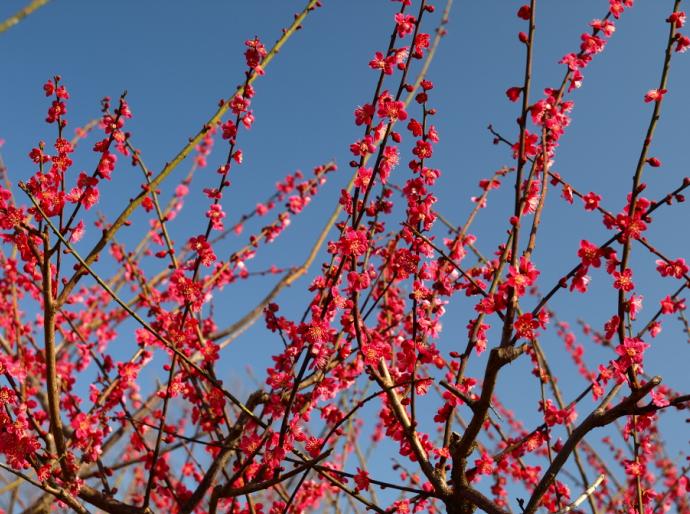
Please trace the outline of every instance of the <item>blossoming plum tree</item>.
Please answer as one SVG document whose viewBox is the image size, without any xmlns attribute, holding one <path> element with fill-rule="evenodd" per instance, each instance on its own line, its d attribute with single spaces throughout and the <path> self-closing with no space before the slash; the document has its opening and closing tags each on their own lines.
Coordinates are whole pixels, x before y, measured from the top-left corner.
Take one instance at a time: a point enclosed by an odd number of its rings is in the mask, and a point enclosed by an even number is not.
<svg viewBox="0 0 690 514">
<path fill-rule="evenodd" d="M 163 168 L 151 170 L 127 125 L 133 114 L 124 92 L 116 101 L 104 98 L 98 119 L 73 133 L 68 130 L 70 91 L 59 75 L 42 85 L 54 139 L 27 150 L 33 173 L 18 180 L 3 167 L 4 186 L 0 187 L 0 264 L 0 456 L 2 505 L 6 512 L 212 513 L 373 512 L 523 513 L 548 512 L 690 513 L 687 455 L 671 455 L 659 427 L 662 416 L 679 424 L 690 395 L 670 388 L 645 365 L 645 353 L 661 330 L 678 317 L 687 336 L 684 294 L 690 283 L 687 261 L 653 244 L 654 213 L 660 209 L 681 209 L 690 178 L 680 177 L 675 188 L 659 198 L 645 198 L 645 170 L 663 165 L 651 152 L 669 85 L 670 64 L 690 47 L 680 0 L 669 2 L 658 86 L 639 99 L 652 110 L 630 187 L 621 185 L 622 211 L 610 211 L 600 194 L 584 191 L 551 169 L 575 105 L 568 95 L 582 86 L 588 64 L 599 57 L 633 0 L 611 0 L 560 63 L 565 70 L 555 86 L 540 93 L 531 86 L 538 2 L 515 6 L 524 30 L 515 35 L 525 66 L 521 84 L 507 87 L 507 100 L 515 103 L 518 129 L 514 135 L 488 127 L 496 145 L 505 145 L 513 162 L 482 181 L 467 222 L 454 227 L 435 206 L 441 171 L 433 167 L 438 136 L 430 62 L 443 37 L 453 1 L 439 7 L 427 0 L 395 0 L 385 47 L 371 50 L 371 96 L 353 110 L 360 137 L 349 145 L 351 181 L 334 201 L 334 211 L 302 266 L 250 272 L 247 264 L 285 231 L 337 169 L 332 161 L 315 168 L 311 174 L 291 173 L 252 212 L 236 213 L 224 201 L 232 171 L 243 163 L 242 139 L 252 137 L 254 82 L 263 78 L 279 50 L 321 3 L 310 0 L 270 50 L 257 38 L 246 40 L 243 82 Z M 548 253 L 550 242 L 539 238 L 541 220 L 548 216 L 547 192 L 558 187 L 564 200 L 601 218 L 611 237 L 597 242 L 575 233 L 578 248 L 559 281 L 546 283 L 533 257 L 537 247 Z M 227 363 L 221 364 L 224 348 L 258 320 L 278 349 L 254 393 L 241 395 L 227 385 Z M 550 308 L 554 297 L 589 293 L 591 274 L 610 283 L 609 321 L 599 329 L 582 322 L 583 345 L 564 318 L 578 315 Z M 276 284 L 263 300 L 233 324 L 213 303 L 256 274 L 276 276 Z M 94 213 L 113 176 L 128 160 L 138 171 L 140 189 L 112 219 Z M 530 362 L 536 394 L 525 394 L 522 412 L 508 410 L 496 392 L 499 377 L 518 359 Z M 506 182 L 515 188 L 504 233 L 472 233 L 473 222 L 487 210 L 487 197 Z M 642 297 L 631 262 L 633 250 L 651 258 L 662 288 L 675 287 L 642 319 Z M 567 361 L 549 362 L 542 340 L 547 336 L 561 341 L 584 384 L 579 395 L 568 399 L 556 378 Z M 464 295 L 474 305 L 463 341 L 444 342 L 441 324 L 448 304 Z M 203 191 L 204 213 L 185 242 L 174 241 L 170 234 L 192 189 Z M 289 317 L 281 307 L 281 292 L 290 284 L 307 288 L 310 298 L 301 317 Z M 220 253 L 220 241 L 271 215 L 232 253 Z M 134 246 L 117 238 L 135 214 L 150 222 Z M 364 444 L 386 448 L 396 465 L 386 471 L 368 460 Z M 93 134 L 91 171 L 76 172 L 72 158 Z M 198 174 L 217 147 L 225 158 L 213 181 Z M 318 258 L 324 263 L 308 285 L 300 281 Z M 443 9 L 440 26 L 429 29 L 427 19 L 438 8 Z M 192 168 L 183 178 L 175 172 L 193 154 Z M 586 350 L 596 344 L 608 357 L 596 360 Z M 522 416 L 530 408 L 541 420 L 532 426 Z M 495 248 L 491 256 L 478 251 L 478 242 Z M 17 19 L 46 3 L 34 1 Z"/>
</svg>

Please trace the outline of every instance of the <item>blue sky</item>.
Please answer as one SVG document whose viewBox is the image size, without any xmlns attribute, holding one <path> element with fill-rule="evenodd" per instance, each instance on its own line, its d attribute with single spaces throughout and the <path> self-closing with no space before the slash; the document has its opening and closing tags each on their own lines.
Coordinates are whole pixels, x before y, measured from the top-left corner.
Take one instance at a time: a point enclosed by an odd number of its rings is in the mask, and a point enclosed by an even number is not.
<svg viewBox="0 0 690 514">
<path fill-rule="evenodd" d="M 102 96 L 116 97 L 126 88 L 134 117 L 127 125 L 149 168 L 160 169 L 206 121 L 220 98 L 227 96 L 242 79 L 244 41 L 257 35 L 269 47 L 305 2 L 292 0 L 236 1 L 119 1 L 55 0 L 0 37 L 0 137 L 6 140 L 2 153 L 13 181 L 27 178 L 34 170 L 26 155 L 38 140 L 54 138 L 53 128 L 43 123 L 47 104 L 41 89 L 43 81 L 60 73 L 71 94 L 68 117 L 73 128 L 96 117 Z M 309 18 L 256 83 L 255 127 L 239 137 L 246 161 L 231 174 L 232 186 L 224 200 L 229 219 L 235 219 L 266 197 L 276 181 L 298 169 L 306 171 L 334 158 L 341 167 L 302 215 L 294 219 L 287 233 L 249 268 L 262 269 L 272 262 L 285 266 L 300 264 L 349 176 L 349 144 L 361 135 L 351 116 L 355 107 L 370 100 L 377 76 L 366 66 L 375 51 L 385 49 L 396 5 L 384 0 L 328 0 Z M 505 90 L 522 82 L 523 53 L 515 35 L 525 24 L 515 16 L 520 1 L 466 2 L 456 0 L 446 36 L 430 69 L 429 78 L 437 84 L 429 100 L 438 110 L 435 121 L 441 137 L 431 164 L 444 173 L 436 189 L 439 211 L 456 222 L 466 219 L 479 180 L 512 163 L 508 148 L 493 145 L 486 127 L 490 122 L 509 139 L 515 139 L 518 106 L 505 99 Z M 646 91 L 658 85 L 671 0 L 638 3 L 623 15 L 604 53 L 585 69 L 584 87 L 570 95 L 575 104 L 572 123 L 561 142 L 553 168 L 582 192 L 594 190 L 604 197 L 603 206 L 617 213 L 623 206 L 652 108 L 641 100 Z M 559 86 L 564 70 L 557 62 L 565 53 L 576 51 L 589 22 L 606 14 L 607 0 L 551 0 L 538 6 L 533 98 L 539 98 L 542 88 Z M 690 55 L 675 54 L 668 92 L 651 152 L 663 161 L 663 168 L 646 170 L 648 198 L 656 199 L 677 185 L 688 172 Z M 580 238 L 600 242 L 608 237 L 599 216 L 565 204 L 552 189 L 535 259 L 545 290 L 573 266 Z M 667 384 L 686 391 L 690 348 L 678 322 L 669 318 L 649 352 L 647 372 L 663 375 Z M 559 294 L 553 304 L 560 318 L 574 326 L 580 317 L 600 328 L 613 313 L 615 298 L 608 276 L 594 271 L 592 293 L 585 296 Z M 257 327 L 228 349 L 226 379 L 248 389 L 243 368 L 251 364 L 260 378 L 280 342 Z M 659 248 L 673 258 L 689 255 L 687 204 L 660 209 L 648 236 Z M 490 196 L 489 206 L 471 231 L 479 236 L 478 247 L 489 254 L 503 238 L 503 228 L 511 207 L 512 185 Z M 678 287 L 671 279 L 658 279 L 652 258 L 638 245 L 632 259 L 637 284 L 645 298 L 644 321 L 655 311 L 659 299 Z M 274 279 L 259 279 L 227 290 L 216 308 L 230 324 L 243 314 L 252 299 L 262 297 Z M 107 215 L 115 214 L 124 201 L 139 192 L 140 174 L 122 160 L 100 208 Z M 465 325 L 473 304 L 460 298 L 449 310 L 440 344 L 445 352 L 464 347 Z M 524 362 L 513 365 L 498 387 L 508 403 L 517 407 L 524 391 L 514 385 L 528 368 Z M 307 298 L 304 278 L 278 299 L 287 313 L 300 316 Z M 188 214 L 171 228 L 179 243 L 195 233 L 203 204 L 191 202 Z M 553 333 L 542 341 L 555 368 L 569 359 Z M 582 383 L 567 364 L 560 381 L 568 399 L 581 390 Z M 215 183 L 214 169 L 223 153 L 219 142 L 209 167 L 196 185 Z M 681 415 L 668 425 L 668 437 L 684 448 Z M 75 160 L 77 168 L 89 169 L 94 162 L 85 144 Z M 22 7 L 25 1 L 11 0 L 0 6 L 0 19 Z M 439 0 L 436 13 L 427 20 L 426 31 L 432 31 L 444 5 Z M 606 351 L 584 344 L 593 357 L 607 357 Z M 406 167 L 400 166 L 398 177 L 402 182 Z M 181 177 L 188 165 L 181 166 L 175 177 Z"/>
</svg>

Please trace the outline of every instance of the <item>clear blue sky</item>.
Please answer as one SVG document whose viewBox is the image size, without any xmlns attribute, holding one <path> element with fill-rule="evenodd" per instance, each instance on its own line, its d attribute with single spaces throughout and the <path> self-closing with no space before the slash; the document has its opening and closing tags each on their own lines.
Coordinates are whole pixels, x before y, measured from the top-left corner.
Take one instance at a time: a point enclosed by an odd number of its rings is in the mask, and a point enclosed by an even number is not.
<svg viewBox="0 0 690 514">
<path fill-rule="evenodd" d="M 47 106 L 41 87 L 44 81 L 58 72 L 71 92 L 68 117 L 73 128 L 97 116 L 101 96 L 117 97 L 126 88 L 134 117 L 127 127 L 150 168 L 159 169 L 209 117 L 218 102 L 242 80 L 244 40 L 258 35 L 268 48 L 305 2 L 290 0 L 188 2 L 55 0 L 0 37 L 0 137 L 6 140 L 2 153 L 14 181 L 27 178 L 34 168 L 26 156 L 39 139 L 51 140 L 53 129 L 43 123 Z M 265 198 L 275 182 L 298 168 L 308 173 L 314 166 L 335 158 L 341 169 L 274 247 L 249 267 L 258 270 L 273 262 L 286 266 L 300 263 L 349 176 L 349 145 L 362 131 L 353 124 L 352 109 L 371 99 L 376 77 L 367 64 L 376 50 L 385 50 L 395 5 L 385 0 L 324 0 L 324 7 L 311 15 L 256 84 L 255 128 L 239 137 L 246 161 L 232 173 L 233 185 L 224 202 L 230 220 Z M 441 138 L 431 164 L 444 172 L 437 188 L 438 210 L 455 222 L 466 219 L 478 181 L 504 165 L 513 165 L 508 149 L 494 146 L 485 126 L 490 123 L 514 140 L 519 106 L 506 100 L 504 90 L 522 83 L 523 53 L 515 34 L 526 27 L 514 14 L 522 1 L 466 2 L 456 0 L 448 30 L 428 75 L 436 84 L 431 97 Z M 623 16 L 607 48 L 585 71 L 584 86 L 570 97 L 575 103 L 573 122 L 561 142 L 554 169 L 583 192 L 594 190 L 604 197 L 603 206 L 617 213 L 623 206 L 652 108 L 641 100 L 645 92 L 658 84 L 671 0 L 638 3 Z M 677 185 L 689 171 L 690 55 L 676 54 L 672 65 L 669 88 L 652 151 L 665 166 L 647 171 L 648 195 L 653 200 Z M 538 5 L 533 99 L 544 87 L 559 86 L 564 67 L 556 62 L 566 53 L 578 50 L 580 34 L 609 7 L 606 0 L 552 0 Z M 546 289 L 573 266 L 580 238 L 600 242 L 608 236 L 598 216 L 569 206 L 552 193 L 534 261 L 542 271 L 540 284 Z M 686 391 L 690 348 L 678 322 L 669 318 L 649 353 L 647 372 L 663 375 L 669 385 Z M 560 295 L 553 304 L 561 319 L 573 324 L 582 317 L 598 328 L 615 312 L 610 277 L 594 271 L 592 293 L 586 296 Z M 229 350 L 227 380 L 244 381 L 243 365 L 252 364 L 259 378 L 280 342 L 260 329 L 253 329 Z M 689 256 L 688 206 L 660 209 L 649 238 L 671 258 Z M 644 321 L 655 311 L 659 299 L 678 287 L 671 279 L 659 279 L 650 256 L 638 245 L 633 258 L 636 281 L 645 297 Z M 489 253 L 504 236 L 498 229 L 508 216 L 512 186 L 489 198 L 489 208 L 473 228 L 482 251 Z M 100 208 L 111 216 L 124 201 L 139 192 L 139 174 L 122 161 Z M 228 289 L 216 312 L 227 311 L 227 325 L 241 316 L 252 298 L 259 298 L 271 287 L 272 279 Z M 440 345 L 445 352 L 464 347 L 465 322 L 472 313 L 470 302 L 461 299 L 448 312 Z M 305 308 L 307 279 L 303 279 L 279 298 L 286 312 L 298 315 Z M 498 389 L 517 408 L 521 392 L 513 380 L 525 374 L 526 362 L 514 364 Z M 569 359 L 554 334 L 543 341 L 553 367 Z M 573 397 L 584 385 L 568 368 L 560 377 L 567 398 Z M 179 243 L 195 231 L 192 213 L 172 227 Z M 669 423 L 668 437 L 677 439 L 677 449 L 685 446 L 687 435 L 678 415 L 673 429 Z M 23 6 L 24 0 L 9 0 L 0 5 L 0 20 Z M 93 158 L 84 145 L 76 161 L 77 167 L 93 167 Z M 425 29 L 431 33 L 444 4 L 437 0 L 437 13 L 429 19 Z M 216 150 L 205 179 L 216 181 L 212 170 L 223 152 Z M 607 353 L 586 343 L 594 358 Z M 201 212 L 202 206 L 190 205 L 191 212 Z"/>
</svg>

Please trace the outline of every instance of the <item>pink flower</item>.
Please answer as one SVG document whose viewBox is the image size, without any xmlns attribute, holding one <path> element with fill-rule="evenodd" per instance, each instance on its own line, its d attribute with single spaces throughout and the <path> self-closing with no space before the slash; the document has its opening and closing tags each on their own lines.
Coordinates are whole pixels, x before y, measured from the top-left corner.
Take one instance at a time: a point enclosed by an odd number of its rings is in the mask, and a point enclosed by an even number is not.
<svg viewBox="0 0 690 514">
<path fill-rule="evenodd" d="M 330 340 L 332 335 L 332 331 L 328 322 L 323 320 L 314 319 L 308 324 L 304 324 L 301 328 L 307 342 L 312 343 L 326 342 Z"/>
<path fill-rule="evenodd" d="M 389 121 L 402 120 L 400 121 L 407 119 L 407 114 L 404 108 L 405 106 L 402 101 L 384 100 L 379 106 L 378 111 L 378 115 L 383 118 L 387 118 L 391 120 Z"/>
<path fill-rule="evenodd" d="M 316 437 L 312 437 L 307 440 L 305 447 L 306 450 L 312 458 L 318 457 L 322 444 L 322 440 Z"/>
<path fill-rule="evenodd" d="M 667 407 L 670 403 L 668 399 L 664 393 L 656 389 L 651 391 L 652 402 L 655 406 L 660 407 Z"/>
<path fill-rule="evenodd" d="M 430 35 L 427 33 L 418 33 L 414 40 L 413 47 L 413 56 L 420 59 L 423 55 L 423 50 L 430 47 Z"/>
<path fill-rule="evenodd" d="M 408 130 L 416 137 L 420 137 L 423 133 L 423 128 L 421 124 L 416 120 L 415 119 L 411 119 L 407 126 Z"/>
<path fill-rule="evenodd" d="M 17 401 L 16 395 L 13 390 L 7 387 L 2 387 L 0 390 L 0 406 L 3 407 L 7 405 L 16 405 L 16 399 Z"/>
<path fill-rule="evenodd" d="M 574 200 L 574 197 L 572 187 L 569 185 L 564 185 L 562 189 L 562 196 L 569 204 L 573 204 Z"/>
<path fill-rule="evenodd" d="M 206 217 L 211 220 L 211 225 L 214 230 L 223 230 L 224 226 L 222 221 L 226 215 L 223 211 L 222 207 L 218 204 L 213 204 L 206 213 Z"/>
<path fill-rule="evenodd" d="M 363 106 L 357 107 L 355 110 L 355 122 L 357 126 L 370 124 L 372 121 L 374 113 L 374 107 L 370 104 L 366 104 Z"/>
<path fill-rule="evenodd" d="M 645 103 L 649 103 L 653 101 L 660 102 L 663 98 L 663 97 L 667 91 L 666 89 L 653 89 L 648 91 L 645 95 L 644 99 Z"/>
<path fill-rule="evenodd" d="M 354 184 L 355 186 L 361 189 L 366 189 L 369 185 L 369 183 L 373 174 L 373 170 L 370 168 L 360 167 L 357 173 Z"/>
<path fill-rule="evenodd" d="M 241 122 L 243 125 L 247 130 L 251 129 L 252 126 L 255 120 L 255 118 L 252 112 L 253 111 L 249 111 L 241 118 Z"/>
<path fill-rule="evenodd" d="M 609 20 L 605 20 L 595 19 L 589 25 L 595 30 L 603 32 L 607 37 L 611 37 L 614 32 L 616 28 L 614 23 Z"/>
<path fill-rule="evenodd" d="M 526 130 L 525 133 L 524 156 L 525 157 L 533 156 L 537 154 L 537 149 L 536 145 L 539 138 L 537 134 L 533 134 Z M 517 141 L 512 147 L 513 153 L 513 157 L 517 159 L 520 149 L 520 145 Z"/>
<path fill-rule="evenodd" d="M 482 474 L 489 475 L 493 473 L 494 467 L 494 460 L 488 452 L 482 451 L 480 458 L 475 460 L 475 465 L 478 474 Z"/>
<path fill-rule="evenodd" d="M 70 241 L 74 243 L 79 242 L 82 238 L 85 232 L 85 226 L 83 220 L 80 220 L 76 226 L 72 230 L 72 235 L 71 233 Z"/>
<path fill-rule="evenodd" d="M 662 314 L 671 314 L 685 309 L 684 300 L 675 301 L 668 295 L 660 301 Z"/>
<path fill-rule="evenodd" d="M 247 48 L 245 55 L 247 66 L 255 71 L 259 75 L 263 75 L 264 72 L 260 65 L 262 60 L 267 54 L 264 45 L 255 37 L 254 39 L 245 41 Z"/>
<path fill-rule="evenodd" d="M 235 95 L 230 102 L 230 107 L 233 113 L 233 114 L 237 115 L 248 110 L 250 104 L 250 100 L 240 95 Z"/>
<path fill-rule="evenodd" d="M 360 491 L 369 489 L 370 484 L 369 473 L 363 470 L 358 467 L 357 470 L 357 474 L 353 477 L 356 485 L 356 491 Z"/>
<path fill-rule="evenodd" d="M 370 68 L 374 69 L 378 69 L 382 70 L 384 74 L 388 75 L 392 74 L 393 70 L 394 58 L 392 57 L 386 57 L 380 52 L 376 52 L 374 58 L 369 63 Z"/>
<path fill-rule="evenodd" d="M 185 276 L 183 270 L 177 270 L 170 276 L 170 290 L 171 296 L 182 304 L 189 305 L 194 312 L 200 311 L 204 298 L 202 288 L 202 284 L 191 279 Z"/>
<path fill-rule="evenodd" d="M 544 414 L 544 418 L 547 425 L 552 426 L 559 424 L 570 423 L 574 422 L 577 417 L 577 413 L 575 411 L 573 406 L 563 409 L 558 409 L 549 398 L 544 402 L 540 402 L 540 409 Z"/>
<path fill-rule="evenodd" d="M 585 210 L 592 211 L 598 208 L 599 204 L 601 200 L 601 196 L 593 192 L 590 192 L 583 196 L 583 200 L 585 204 Z"/>
<path fill-rule="evenodd" d="M 639 295 L 633 294 L 630 299 L 627 303 L 627 309 L 629 313 L 632 320 L 636 319 L 638 313 L 641 311 L 642 307 L 643 296 Z"/>
<path fill-rule="evenodd" d="M 431 144 L 427 141 L 422 140 L 418 140 L 415 147 L 412 152 L 415 155 L 421 159 L 429 158 L 432 156 L 433 152 Z"/>
<path fill-rule="evenodd" d="M 518 267 L 512 266 L 509 269 L 507 284 L 515 289 L 516 293 L 520 296 L 524 295 L 527 287 L 533 285 L 540 273 L 532 263 L 524 256 L 520 258 Z"/>
<path fill-rule="evenodd" d="M 222 131 L 222 138 L 228 140 L 234 139 L 237 134 L 237 128 L 234 122 L 228 119 L 221 127 Z"/>
<path fill-rule="evenodd" d="M 621 363 L 626 369 L 633 365 L 641 364 L 643 360 L 643 353 L 651 345 L 644 343 L 641 339 L 635 338 L 625 338 L 622 344 L 618 345 L 615 350 L 617 354 L 621 357 Z"/>
<path fill-rule="evenodd" d="M 634 284 L 631 279 L 632 275 L 632 270 L 629 268 L 625 268 L 622 273 L 620 272 L 613 272 L 614 282 L 614 288 L 623 290 L 627 292 L 632 290 L 634 288 Z"/>
<path fill-rule="evenodd" d="M 345 256 L 356 256 L 363 255 L 367 250 L 369 243 L 365 228 L 360 228 L 356 230 L 350 227 L 348 227 L 343 234 L 337 244 L 337 247 L 340 253 Z"/>
<path fill-rule="evenodd" d="M 397 166 L 399 162 L 399 158 L 398 151 L 397 147 L 386 146 L 380 163 L 379 170 L 380 177 L 382 182 L 386 183 L 391 171 Z"/>
<path fill-rule="evenodd" d="M 190 238 L 188 244 L 191 250 L 197 253 L 201 264 L 208 267 L 216 260 L 216 256 L 211 246 L 203 235 L 198 235 L 200 236 Z"/>
<path fill-rule="evenodd" d="M 518 336 L 528 340 L 536 339 L 536 334 L 535 330 L 540 326 L 539 320 L 535 318 L 531 311 L 518 317 L 514 324 L 514 328 Z"/>
<path fill-rule="evenodd" d="M 416 20 L 414 16 L 410 15 L 406 15 L 402 13 L 398 13 L 395 15 L 395 19 L 397 26 L 397 30 L 399 38 L 403 38 L 414 31 L 415 24 Z"/>
<path fill-rule="evenodd" d="M 45 83 L 43 87 L 45 94 L 46 98 L 47 97 L 54 95 L 55 89 L 54 81 L 50 80 Z"/>
<path fill-rule="evenodd" d="M 625 214 L 619 214 L 616 218 L 616 223 L 622 232 L 621 236 L 624 241 L 630 239 L 640 239 L 641 233 L 647 229 L 647 225 L 641 218 L 640 214 L 636 212 L 631 218 Z"/>
<path fill-rule="evenodd" d="M 676 52 L 685 53 L 690 46 L 690 38 L 679 34 L 676 37 L 676 45 L 675 50 Z"/>
<path fill-rule="evenodd" d="M 684 258 L 680 258 L 670 262 L 660 259 L 656 261 L 657 266 L 656 270 L 660 273 L 662 277 L 666 277 L 671 276 L 679 279 L 683 277 L 689 270 Z"/>
<path fill-rule="evenodd" d="M 606 322 L 604 327 L 605 333 L 604 338 L 608 340 L 612 339 L 618 329 L 620 322 L 620 318 L 615 314 L 610 320 Z"/>
<path fill-rule="evenodd" d="M 623 12 L 626 7 L 631 7 L 633 4 L 633 0 L 609 0 L 610 8 L 610 13 L 614 16 L 617 20 Z"/>
<path fill-rule="evenodd" d="M 591 58 L 587 57 L 582 58 L 574 53 L 570 53 L 563 56 L 559 62 L 559 64 L 566 64 L 570 70 L 574 72 L 586 66 L 587 62 Z"/>
<path fill-rule="evenodd" d="M 580 47 L 582 52 L 586 55 L 591 55 L 596 54 L 602 51 L 606 45 L 606 41 L 596 36 L 586 33 L 582 33 L 581 38 L 582 42 Z"/>
<path fill-rule="evenodd" d="M 595 245 L 586 240 L 581 240 L 580 247 L 578 251 L 578 255 L 581 259 L 583 266 L 592 266 L 598 268 L 601 264 L 601 252 L 598 246 Z"/>
<path fill-rule="evenodd" d="M 644 467 L 638 461 L 634 461 L 626 460 L 625 463 L 625 471 L 628 476 L 633 477 L 638 477 L 643 475 L 644 471 Z"/>
<path fill-rule="evenodd" d="M 591 281 L 591 277 L 586 274 L 586 267 L 577 272 L 573 278 L 570 287 L 570 291 L 576 290 L 583 293 L 587 292 L 587 289 Z"/>
<path fill-rule="evenodd" d="M 376 149 L 372 136 L 368 135 L 363 139 L 356 142 L 350 145 L 350 151 L 356 156 L 363 156 L 369 153 L 373 153 Z"/>
<path fill-rule="evenodd" d="M 666 21 L 675 25 L 675 28 L 679 29 L 683 27 L 686 19 L 686 13 L 683 11 L 676 11 L 669 16 Z"/>
<path fill-rule="evenodd" d="M 649 332 L 651 337 L 654 338 L 660 333 L 662 329 L 662 325 L 659 321 L 655 321 L 650 324 Z"/>
</svg>

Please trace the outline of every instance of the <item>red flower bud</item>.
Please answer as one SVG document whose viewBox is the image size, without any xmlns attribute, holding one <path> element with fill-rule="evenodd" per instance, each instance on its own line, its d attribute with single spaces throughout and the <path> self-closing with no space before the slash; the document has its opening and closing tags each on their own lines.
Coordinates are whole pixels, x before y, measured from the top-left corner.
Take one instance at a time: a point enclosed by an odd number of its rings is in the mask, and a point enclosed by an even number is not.
<svg viewBox="0 0 690 514">
<path fill-rule="evenodd" d="M 518 100 L 522 92 L 522 88 L 520 87 L 511 87 L 506 91 L 506 95 L 510 101 L 515 102 Z"/>
<path fill-rule="evenodd" d="M 517 15 L 518 17 L 524 20 L 529 20 L 531 15 L 531 10 L 529 6 L 530 5 L 524 5 L 519 8 Z"/>
</svg>

